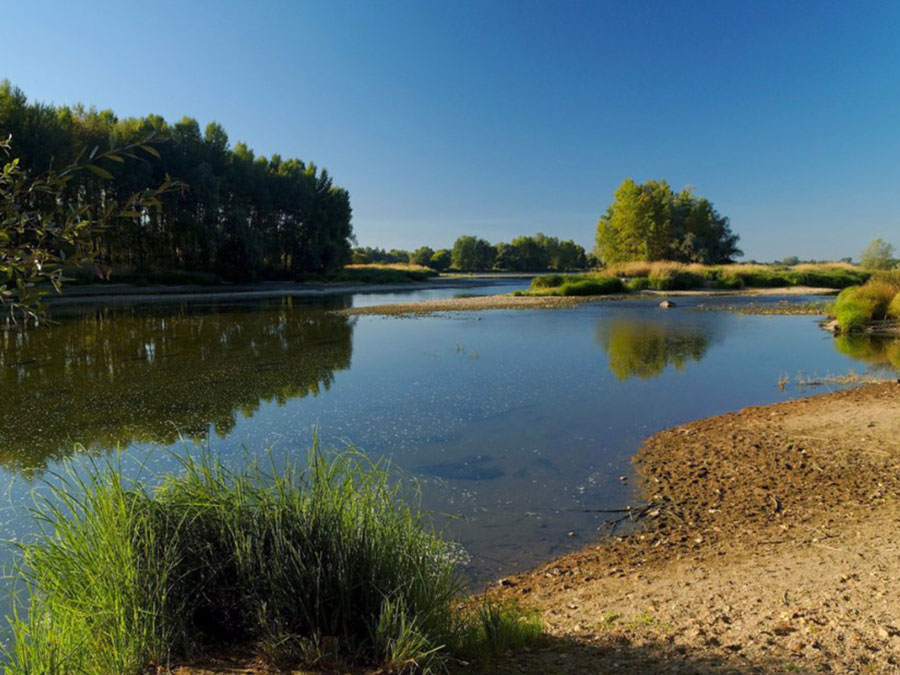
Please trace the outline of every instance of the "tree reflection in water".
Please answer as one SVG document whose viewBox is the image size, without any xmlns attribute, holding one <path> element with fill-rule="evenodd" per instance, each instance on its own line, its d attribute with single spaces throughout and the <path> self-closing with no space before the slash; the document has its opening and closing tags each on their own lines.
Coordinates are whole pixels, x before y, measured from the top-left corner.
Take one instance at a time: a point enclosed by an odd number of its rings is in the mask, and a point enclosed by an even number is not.
<svg viewBox="0 0 900 675">
<path fill-rule="evenodd" d="M 670 365 L 681 371 L 689 361 L 697 362 L 702 359 L 714 337 L 714 329 L 709 322 L 690 322 L 631 317 L 619 317 L 597 322 L 596 329 L 596 340 L 607 352 L 609 370 L 622 381 L 635 377 L 646 380 L 659 377 Z"/>
<path fill-rule="evenodd" d="M 202 441 L 212 430 L 221 436 L 233 429 L 238 415 L 252 416 L 263 401 L 281 404 L 328 389 L 336 371 L 349 368 L 351 361 L 353 320 L 310 308 L 298 307 L 288 298 L 258 307 L 183 307 L 147 313 L 133 309 L 97 310 L 43 330 L 0 332 L 0 389 L 4 414 L 0 420 L 0 462 L 8 468 L 29 471 L 73 453 L 77 443 L 94 452 L 144 442 L 171 444 L 182 436 Z"/>
</svg>

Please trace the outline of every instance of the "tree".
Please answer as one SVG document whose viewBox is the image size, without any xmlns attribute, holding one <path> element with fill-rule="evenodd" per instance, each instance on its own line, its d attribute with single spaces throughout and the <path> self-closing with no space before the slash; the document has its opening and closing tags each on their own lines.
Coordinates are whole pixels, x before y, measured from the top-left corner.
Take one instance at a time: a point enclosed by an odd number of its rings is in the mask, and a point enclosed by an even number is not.
<svg viewBox="0 0 900 675">
<path fill-rule="evenodd" d="M 414 264 L 425 266 L 430 266 L 434 251 L 429 246 L 424 246 L 415 250 L 409 257 L 409 261 Z"/>
<path fill-rule="evenodd" d="M 80 172 L 88 172 L 102 179 L 111 180 L 112 175 L 100 162 L 124 163 L 125 159 L 137 159 L 137 149 L 157 157 L 158 153 L 145 138 L 142 142 L 97 154 L 96 146 L 85 160 L 81 154 L 70 164 L 59 171 L 52 169 L 33 177 L 21 168 L 19 158 L 8 160 L 0 171 L 0 304 L 6 309 L 8 322 L 39 323 L 44 313 L 42 299 L 48 292 L 47 285 L 61 293 L 64 264 L 85 265 L 94 263 L 101 254 L 96 241 L 119 220 L 139 221 L 148 216 L 150 209 L 160 206 L 160 198 L 176 185 L 168 178 L 157 188 L 136 192 L 120 203 L 107 193 L 100 199 L 83 198 L 71 188 Z M 9 154 L 11 141 L 0 139 L 0 151 Z"/>
<path fill-rule="evenodd" d="M 443 271 L 449 268 L 452 260 L 450 251 L 446 249 L 441 249 L 436 251 L 435 251 L 428 266 L 437 271 Z"/>
<path fill-rule="evenodd" d="M 860 259 L 862 267 L 875 270 L 883 270 L 892 268 L 898 263 L 894 258 L 894 246 L 886 242 L 881 238 L 875 238 L 861 254 Z"/>
<path fill-rule="evenodd" d="M 496 250 L 488 241 L 472 236 L 461 236 L 455 241 L 451 254 L 452 266 L 457 269 L 471 271 L 481 271 L 491 269 L 496 257 Z"/>
<path fill-rule="evenodd" d="M 707 199 L 694 196 L 690 189 L 685 189 L 676 195 L 666 181 L 649 181 L 640 185 L 631 179 L 626 179 L 615 192 L 613 202 L 597 223 L 597 255 L 605 264 L 635 260 L 672 260 L 710 264 L 729 262 L 742 252 L 736 247 L 739 237 L 731 232 L 728 219 L 718 214 Z"/>
<path fill-rule="evenodd" d="M 202 133 L 197 121 L 187 116 L 171 124 L 158 115 L 120 119 L 111 111 L 80 107 L 57 107 L 29 102 L 20 90 L 5 82 L 0 83 L 0 139 L 13 135 L 20 169 L 29 175 L 39 175 L 52 166 L 65 166 L 81 147 L 105 149 L 126 146 L 150 135 L 168 140 L 155 146 L 159 155 L 144 162 L 105 162 L 104 169 L 111 179 L 85 171 L 75 174 L 66 188 L 84 203 L 123 202 L 147 185 L 159 185 L 167 174 L 187 184 L 191 189 L 161 197 L 160 206 L 135 219 L 115 219 L 94 243 L 115 274 L 120 271 L 151 272 L 165 270 L 187 270 L 230 279 L 293 278 L 309 273 L 322 274 L 337 270 L 350 259 L 352 209 L 347 191 L 335 185 L 327 171 L 297 158 L 259 157 L 244 143 L 230 144 L 223 127 L 211 122 Z"/>
</svg>

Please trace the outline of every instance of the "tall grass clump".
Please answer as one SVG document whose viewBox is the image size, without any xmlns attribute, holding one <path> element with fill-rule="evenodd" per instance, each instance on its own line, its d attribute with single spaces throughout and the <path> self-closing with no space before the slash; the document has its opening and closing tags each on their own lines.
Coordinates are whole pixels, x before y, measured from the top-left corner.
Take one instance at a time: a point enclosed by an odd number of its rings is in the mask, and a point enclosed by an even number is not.
<svg viewBox="0 0 900 675">
<path fill-rule="evenodd" d="M 309 662 L 326 656 L 342 662 L 372 664 L 398 672 L 439 670 L 452 649 L 474 648 L 473 638 L 491 644 L 491 636 L 473 636 L 472 622 L 455 616 L 451 605 L 462 587 L 451 547 L 439 538 L 381 466 L 350 452 L 327 459 L 314 449 L 307 463 L 265 468 L 259 463 L 232 471 L 208 454 L 182 460 L 182 470 L 154 487 L 124 478 L 113 466 L 94 467 L 85 478 L 71 472 L 35 510 L 42 533 L 20 547 L 18 582 L 25 592 L 17 597 L 11 621 L 12 639 L 7 649 L 6 675 L 47 675 L 67 673 L 137 675 L 154 666 L 168 666 L 202 652 L 236 645 L 252 646 L 274 663 Z"/>
<path fill-rule="evenodd" d="M 848 331 L 860 330 L 875 322 L 888 318 L 890 308 L 898 291 L 897 287 L 888 282 L 872 280 L 861 286 L 854 286 L 844 289 L 837 297 L 833 307 L 834 315 L 841 330 Z"/>
</svg>

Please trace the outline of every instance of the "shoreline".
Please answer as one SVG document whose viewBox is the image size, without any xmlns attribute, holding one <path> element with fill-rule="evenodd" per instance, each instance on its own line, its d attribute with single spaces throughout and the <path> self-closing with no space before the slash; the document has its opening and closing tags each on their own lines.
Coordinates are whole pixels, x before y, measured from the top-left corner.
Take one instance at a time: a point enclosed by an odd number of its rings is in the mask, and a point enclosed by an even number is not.
<svg viewBox="0 0 900 675">
<path fill-rule="evenodd" d="M 647 290 L 632 293 L 588 296 L 520 295 L 489 295 L 466 298 L 456 298 L 441 300 L 426 300 L 403 303 L 394 303 L 364 307 L 335 310 L 338 314 L 349 316 L 368 315 L 395 316 L 426 316 L 435 313 L 519 309 L 564 309 L 587 303 L 642 298 L 695 297 L 746 297 L 832 295 L 838 293 L 837 289 L 806 287 L 796 287 L 748 289 L 738 290 L 709 290 L 661 291 Z"/>
<path fill-rule="evenodd" d="M 202 300 L 229 300 L 262 299 L 276 297 L 318 298 L 342 295 L 398 292 L 447 288 L 466 288 L 498 285 L 509 279 L 502 278 L 465 278 L 444 277 L 425 281 L 383 284 L 367 284 L 351 282 L 263 282 L 209 286 L 203 285 L 167 285 L 137 286 L 126 284 L 67 286 L 63 294 L 48 296 L 46 302 L 51 307 L 84 304 L 116 304 Z"/>
<path fill-rule="evenodd" d="M 633 511 L 642 524 L 629 534 L 607 539 L 529 571 L 501 580 L 487 592 L 543 611 L 552 651 L 513 657 L 510 672 L 550 672 L 562 660 L 576 672 L 655 672 L 660 664 L 681 661 L 688 672 L 796 672 L 828 666 L 831 672 L 900 671 L 900 615 L 892 594 L 900 578 L 900 506 L 894 500 L 900 489 L 900 383 L 890 382 L 742 410 L 681 425 L 650 436 L 633 459 L 644 503 Z"/>
</svg>

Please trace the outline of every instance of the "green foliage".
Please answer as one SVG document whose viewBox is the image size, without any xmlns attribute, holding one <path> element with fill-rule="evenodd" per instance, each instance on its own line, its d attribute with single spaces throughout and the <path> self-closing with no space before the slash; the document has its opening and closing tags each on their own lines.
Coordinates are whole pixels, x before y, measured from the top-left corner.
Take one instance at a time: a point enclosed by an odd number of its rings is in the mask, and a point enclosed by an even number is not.
<svg viewBox="0 0 900 675">
<path fill-rule="evenodd" d="M 159 208 L 141 211 L 141 218 L 112 222 L 92 244 L 104 270 L 128 269 L 143 272 L 167 269 L 217 274 L 227 280 L 290 279 L 305 273 L 326 274 L 340 269 L 350 259 L 351 211 L 348 191 L 334 185 L 327 171 L 297 159 L 258 157 L 242 142 L 230 149 L 228 136 L 219 124 L 211 123 L 202 132 L 196 120 L 186 117 L 172 124 L 157 116 L 120 119 L 110 111 L 29 103 L 20 90 L 0 82 L 0 138 L 12 134 L 20 169 L 30 176 L 42 175 L 50 166 L 65 166 L 81 147 L 106 149 L 127 146 L 153 135 L 168 141 L 152 146 L 153 154 L 146 162 L 105 161 L 75 176 L 66 187 L 64 204 L 67 208 L 98 207 L 113 200 L 123 205 L 130 195 L 144 188 L 162 184 L 167 173 L 190 187 L 180 194 L 170 193 L 160 200 Z"/>
<path fill-rule="evenodd" d="M 894 246 L 886 242 L 880 238 L 875 238 L 862 253 L 860 257 L 860 262 L 863 268 L 874 270 L 887 270 L 897 266 L 898 261 L 894 259 Z"/>
<path fill-rule="evenodd" d="M 537 277 L 532 280 L 531 289 L 526 295 L 584 296 L 617 294 L 625 292 L 625 286 L 619 278 L 590 275 L 547 275 L 541 277 Z"/>
<path fill-rule="evenodd" d="M 900 290 L 898 290 L 891 302 L 887 310 L 887 314 L 888 318 L 898 321 L 900 321 Z"/>
<path fill-rule="evenodd" d="M 636 292 L 651 289 L 652 284 L 651 283 L 649 277 L 637 277 L 627 280 L 626 285 L 627 290 Z"/>
<path fill-rule="evenodd" d="M 641 185 L 627 178 L 615 192 L 614 201 L 600 219 L 597 228 L 597 253 L 606 264 L 639 260 L 645 261 L 666 260 L 712 264 L 729 262 L 741 253 L 737 246 L 738 236 L 731 232 L 727 218 L 720 216 L 707 199 L 694 196 L 688 188 L 676 194 L 665 181 L 649 181 Z"/>
<path fill-rule="evenodd" d="M 488 241 L 472 236 L 460 236 L 454 244 L 451 253 L 452 267 L 459 270 L 472 271 L 484 271 L 492 268 L 497 254 L 496 250 Z"/>
<path fill-rule="evenodd" d="M 94 468 L 83 479 L 72 471 L 51 498 L 38 504 L 36 516 L 46 529 L 36 540 L 21 545 L 20 578 L 30 595 L 16 599 L 6 675 L 64 673 L 139 675 L 155 665 L 164 667 L 207 649 L 255 643 L 272 662 L 297 662 L 328 640 L 331 652 L 342 659 L 403 669 L 415 664 L 425 671 L 441 666 L 449 646 L 469 629 L 452 616 L 451 603 L 462 588 L 450 547 L 435 536 L 421 516 L 404 502 L 399 486 L 391 482 L 384 468 L 350 453 L 327 460 L 313 448 L 307 465 L 264 466 L 257 464 L 233 472 L 207 454 L 184 460 L 181 475 L 169 477 L 156 489 L 123 478 L 116 467 Z M 505 637 L 491 633 L 486 641 L 497 645 Z"/>
<path fill-rule="evenodd" d="M 410 254 L 409 259 L 410 263 L 419 265 L 429 267 L 432 259 L 434 255 L 434 251 L 430 247 L 424 246 Z"/>
<path fill-rule="evenodd" d="M 112 177 L 100 163 L 125 163 L 125 159 L 137 160 L 139 150 L 151 156 L 159 154 L 148 137 L 138 142 L 100 153 L 94 148 L 86 158 L 83 152 L 71 163 L 60 170 L 50 170 L 35 176 L 30 175 L 21 167 L 19 158 L 8 161 L 0 168 L 0 307 L 5 308 L 9 322 L 37 323 L 43 316 L 42 298 L 48 293 L 48 285 L 61 292 L 64 265 L 92 265 L 101 253 L 97 241 L 105 232 L 123 222 L 136 222 L 160 206 L 162 197 L 175 186 L 167 175 L 158 188 L 134 192 L 120 201 L 108 195 L 101 200 L 76 199 L 80 179 L 87 173 L 104 180 Z M 9 152 L 11 142 L 0 139 L 0 152 Z"/>
<path fill-rule="evenodd" d="M 523 236 L 515 238 L 508 244 L 501 242 L 496 245 L 496 255 L 494 266 L 498 270 L 519 271 L 537 271 L 550 269 L 564 271 L 586 268 L 586 256 L 583 248 L 572 241 L 561 241 L 557 238 L 538 233 L 534 236 Z"/>
<path fill-rule="evenodd" d="M 435 251 L 428 266 L 437 271 L 443 271 L 449 268 L 452 261 L 451 252 L 446 249 L 441 249 L 436 251 Z"/>
<path fill-rule="evenodd" d="M 888 315 L 888 311 L 898 290 L 895 286 L 888 283 L 877 281 L 871 281 L 862 286 L 855 286 L 844 289 L 838 296 L 834 304 L 833 312 L 842 331 L 853 331 L 863 329 L 874 322 L 884 320 Z"/>
<path fill-rule="evenodd" d="M 460 628 L 455 637 L 455 652 L 468 659 L 475 659 L 486 662 L 509 651 L 523 648 L 540 640 L 543 634 L 543 624 L 540 614 L 537 610 L 527 610 L 513 602 L 485 598 L 479 605 L 465 609 L 460 622 Z"/>
<path fill-rule="evenodd" d="M 415 281 L 423 281 L 438 275 L 437 272 L 427 268 L 423 269 L 391 267 L 364 266 L 360 267 L 346 267 L 336 274 L 330 277 L 328 280 L 342 282 L 372 284 L 388 284 L 405 283 Z"/>
<path fill-rule="evenodd" d="M 564 283 L 567 277 L 559 274 L 552 274 L 550 275 L 545 275 L 534 277 L 531 282 L 530 286 L 532 289 L 553 288 L 560 286 Z"/>
</svg>

